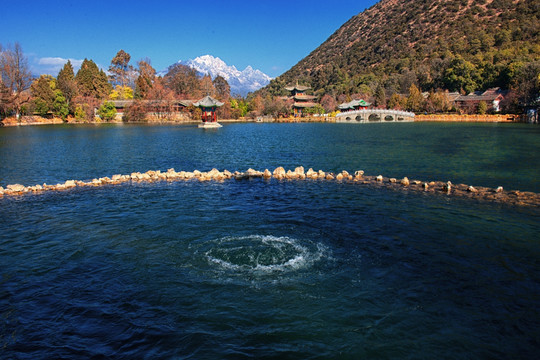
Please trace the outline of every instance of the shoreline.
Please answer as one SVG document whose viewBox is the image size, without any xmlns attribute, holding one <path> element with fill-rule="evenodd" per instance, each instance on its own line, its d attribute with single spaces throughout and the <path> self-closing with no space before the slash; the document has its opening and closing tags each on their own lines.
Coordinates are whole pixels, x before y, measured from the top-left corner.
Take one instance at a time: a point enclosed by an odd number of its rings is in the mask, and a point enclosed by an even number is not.
<svg viewBox="0 0 540 360">
<path fill-rule="evenodd" d="M 49 119 L 37 116 L 24 116 L 18 121 L 14 118 L 6 118 L 0 121 L 0 127 L 34 126 L 45 125 L 53 125 L 68 124 L 72 125 L 105 124 L 134 124 L 157 125 L 169 124 L 188 125 L 198 124 L 201 120 L 177 120 L 126 122 L 116 120 L 107 122 L 103 121 L 85 122 L 80 122 L 72 120 L 65 121 L 60 118 L 53 118 Z M 521 116 L 512 114 L 500 115 L 468 115 L 446 114 L 420 114 L 415 116 L 414 122 L 446 122 L 451 123 L 460 122 L 483 123 L 521 123 Z M 218 122 L 227 123 L 249 123 L 253 122 L 274 123 L 309 123 L 318 122 L 335 123 L 335 118 L 322 116 L 311 116 L 313 117 L 295 118 L 268 118 L 258 122 L 257 119 L 248 119 L 244 118 L 236 119 L 219 119 Z"/>
<path fill-rule="evenodd" d="M 474 122 L 497 123 L 513 123 L 511 122 L 519 123 L 521 118 L 519 115 L 511 114 L 468 115 L 466 114 L 462 115 L 454 114 L 420 114 L 415 116 L 415 122 Z"/>
</svg>

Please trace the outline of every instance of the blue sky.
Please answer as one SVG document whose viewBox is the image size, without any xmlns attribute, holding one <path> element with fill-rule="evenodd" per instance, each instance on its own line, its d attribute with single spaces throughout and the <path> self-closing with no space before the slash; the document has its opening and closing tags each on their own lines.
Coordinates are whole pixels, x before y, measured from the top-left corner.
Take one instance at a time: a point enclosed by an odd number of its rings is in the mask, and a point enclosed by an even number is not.
<svg viewBox="0 0 540 360">
<path fill-rule="evenodd" d="M 159 71 L 180 60 L 185 60 L 208 54 L 219 57 L 229 65 L 235 65 L 240 71 L 249 65 L 275 77 L 285 72 L 317 47 L 350 18 L 375 4 L 377 0 L 299 0 L 167 1 L 110 0 L 82 1 L 40 0 L 14 1 L 0 0 L 1 16 L 0 43 L 4 45 L 19 42 L 28 58 L 30 67 L 35 74 L 48 73 L 55 75 L 68 58 L 77 66 L 84 58 L 92 59 L 100 66 L 107 69 L 111 60 L 121 48 L 130 54 L 132 63 L 144 58 L 150 58 L 154 67 Z"/>
</svg>

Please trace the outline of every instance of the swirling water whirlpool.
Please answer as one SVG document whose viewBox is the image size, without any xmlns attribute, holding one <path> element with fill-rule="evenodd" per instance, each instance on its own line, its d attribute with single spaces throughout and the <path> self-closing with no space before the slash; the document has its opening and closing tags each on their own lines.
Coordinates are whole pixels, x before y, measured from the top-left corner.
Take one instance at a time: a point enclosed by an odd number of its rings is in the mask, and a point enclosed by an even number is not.
<svg viewBox="0 0 540 360">
<path fill-rule="evenodd" d="M 195 252 L 204 255 L 208 262 L 219 269 L 228 273 L 245 274 L 252 274 L 258 276 L 270 275 L 276 273 L 285 273 L 297 270 L 306 270 L 323 258 L 329 258 L 328 250 L 324 245 L 285 236 L 257 235 L 236 237 L 230 236 L 213 240 L 196 247 Z"/>
</svg>

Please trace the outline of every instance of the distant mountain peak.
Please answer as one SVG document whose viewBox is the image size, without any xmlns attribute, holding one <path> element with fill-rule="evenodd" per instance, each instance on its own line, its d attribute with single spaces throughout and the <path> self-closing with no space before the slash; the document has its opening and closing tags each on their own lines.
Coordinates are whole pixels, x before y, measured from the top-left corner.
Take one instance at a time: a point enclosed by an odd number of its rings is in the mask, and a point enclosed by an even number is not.
<svg viewBox="0 0 540 360">
<path fill-rule="evenodd" d="M 230 85 L 232 94 L 239 94 L 244 97 L 247 93 L 255 91 L 267 85 L 272 78 L 261 71 L 253 68 L 252 66 L 248 66 L 242 71 L 238 70 L 234 65 L 228 65 L 218 57 L 206 54 L 198 57 L 197 58 L 178 62 L 194 69 L 202 75 L 209 75 L 213 80 L 218 76 L 222 76 Z"/>
</svg>

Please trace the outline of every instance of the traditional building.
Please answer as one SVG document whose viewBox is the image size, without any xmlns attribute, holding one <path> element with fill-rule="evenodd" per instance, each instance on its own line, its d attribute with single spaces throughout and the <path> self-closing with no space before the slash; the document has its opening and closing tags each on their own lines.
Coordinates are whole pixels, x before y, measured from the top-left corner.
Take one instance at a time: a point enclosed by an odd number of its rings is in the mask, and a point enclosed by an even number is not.
<svg viewBox="0 0 540 360">
<path fill-rule="evenodd" d="M 315 107 L 317 105 L 314 101 L 316 98 L 316 96 L 308 95 L 304 93 L 311 88 L 308 86 L 302 86 L 297 84 L 295 85 L 286 87 L 285 89 L 291 92 L 289 99 L 293 99 L 293 113 L 295 117 L 303 115 L 304 109 L 309 108 Z"/>
<path fill-rule="evenodd" d="M 455 106 L 460 109 L 467 113 L 476 113 L 478 109 L 478 105 L 482 102 L 486 103 L 488 110 L 495 112 L 500 112 L 500 103 L 504 98 L 505 92 L 498 88 L 493 88 L 487 90 L 483 92 L 477 92 L 471 93 L 467 95 L 461 95 L 455 99 Z"/>
<path fill-rule="evenodd" d="M 186 108 L 192 104 L 192 100 L 112 100 L 111 102 L 114 106 L 116 110 L 116 120 L 123 120 L 126 111 L 136 101 L 142 105 L 146 117 L 150 119 L 155 117 L 160 114 L 163 114 L 168 117 L 171 117 L 171 120 L 175 120 L 185 118 Z"/>
<path fill-rule="evenodd" d="M 358 100 L 353 100 L 350 102 L 345 103 L 341 104 L 338 106 L 339 110 L 343 112 L 347 111 L 360 110 L 365 110 L 372 105 L 369 103 L 363 100 L 364 99 L 360 99 Z"/>
<path fill-rule="evenodd" d="M 208 95 L 202 99 L 192 104 L 196 107 L 201 108 L 202 112 L 202 124 L 199 125 L 199 127 L 207 128 L 212 127 L 222 127 L 217 121 L 216 111 L 217 107 L 224 105 L 224 103 L 219 101 Z"/>
</svg>

